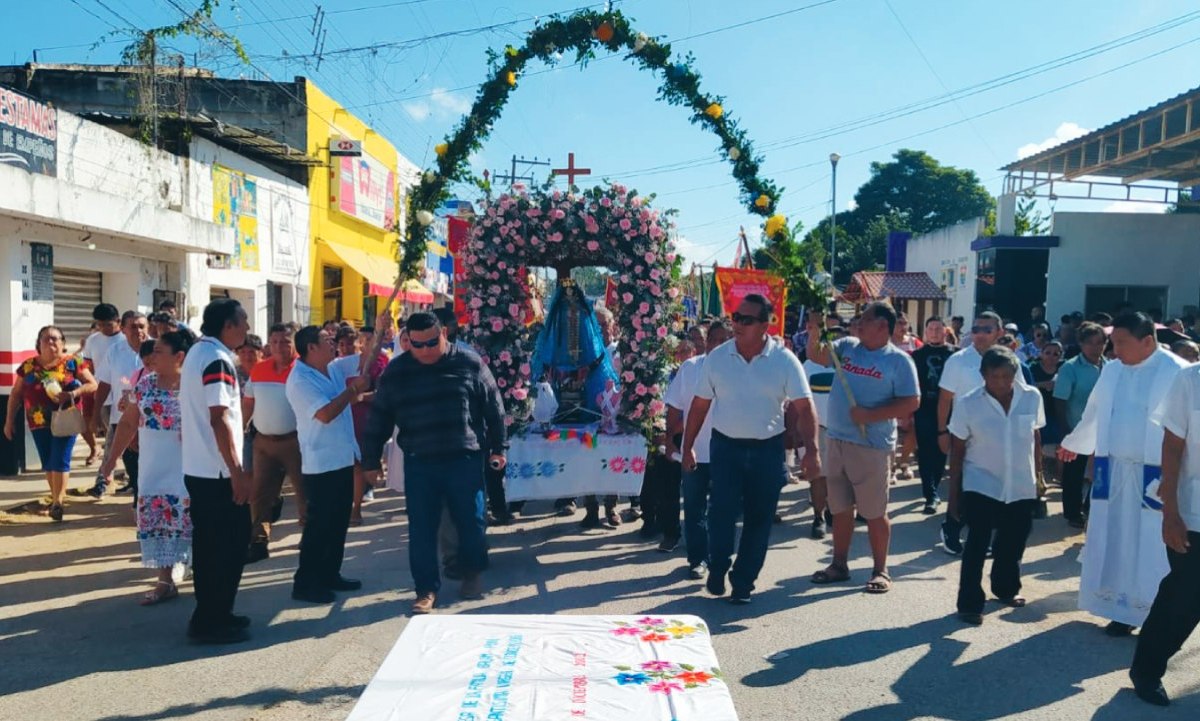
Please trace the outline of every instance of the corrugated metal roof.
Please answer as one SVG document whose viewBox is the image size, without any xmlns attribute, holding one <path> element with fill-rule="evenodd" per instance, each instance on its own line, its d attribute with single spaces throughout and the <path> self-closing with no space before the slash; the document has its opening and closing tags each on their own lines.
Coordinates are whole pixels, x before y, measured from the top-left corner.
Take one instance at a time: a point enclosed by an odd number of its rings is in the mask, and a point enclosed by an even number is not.
<svg viewBox="0 0 1200 721">
<path fill-rule="evenodd" d="M 942 300 L 947 299 L 944 293 L 925 272 L 887 272 L 861 271 L 854 274 L 849 284 L 839 298 L 852 303 L 858 303 L 895 298 L 899 299 Z"/>
</svg>

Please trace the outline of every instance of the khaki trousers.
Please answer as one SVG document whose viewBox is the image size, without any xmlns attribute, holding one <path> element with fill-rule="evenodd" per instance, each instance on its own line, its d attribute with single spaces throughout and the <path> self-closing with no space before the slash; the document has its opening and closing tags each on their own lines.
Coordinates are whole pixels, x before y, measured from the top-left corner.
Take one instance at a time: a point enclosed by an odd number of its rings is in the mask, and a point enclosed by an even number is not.
<svg viewBox="0 0 1200 721">
<path fill-rule="evenodd" d="M 301 454 L 297 435 L 274 436 L 258 433 L 254 439 L 253 452 L 253 489 L 251 497 L 251 513 L 252 543 L 266 543 L 270 542 L 271 518 L 275 505 L 280 499 L 284 477 L 290 478 L 297 504 L 298 514 L 301 524 L 305 522 L 307 515 L 306 499 L 301 478 Z"/>
</svg>

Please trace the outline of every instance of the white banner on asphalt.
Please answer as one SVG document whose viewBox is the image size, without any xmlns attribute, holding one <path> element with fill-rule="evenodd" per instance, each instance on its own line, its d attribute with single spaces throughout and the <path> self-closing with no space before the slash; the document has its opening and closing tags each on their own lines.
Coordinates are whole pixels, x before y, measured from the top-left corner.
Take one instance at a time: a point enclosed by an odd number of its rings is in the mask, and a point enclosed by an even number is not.
<svg viewBox="0 0 1200 721">
<path fill-rule="evenodd" d="M 576 718 L 598 721 L 736 721 L 737 717 L 728 688 L 719 669 L 706 624 L 696 616 L 463 615 L 417 617 L 410 622 L 352 712 L 348 721 L 560 721 Z"/>
</svg>

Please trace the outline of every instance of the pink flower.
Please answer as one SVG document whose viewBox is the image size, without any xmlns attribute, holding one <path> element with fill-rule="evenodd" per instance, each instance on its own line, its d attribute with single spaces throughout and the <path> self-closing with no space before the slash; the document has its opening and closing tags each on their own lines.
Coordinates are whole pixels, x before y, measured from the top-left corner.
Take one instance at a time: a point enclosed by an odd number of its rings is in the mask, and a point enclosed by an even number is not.
<svg viewBox="0 0 1200 721">
<path fill-rule="evenodd" d="M 640 341 L 644 340 L 646 336 L 645 332 L 639 329 L 635 333 L 635 340 Z M 639 325 L 640 327 L 640 322 Z"/>
<path fill-rule="evenodd" d="M 673 665 L 672 662 L 660 660 L 654 660 L 645 662 L 640 665 L 643 670 L 650 671 L 670 671 Z M 666 622 L 661 619 L 650 619 L 653 623 L 648 623 L 644 625 L 662 625 Z M 639 620 L 638 623 L 643 623 L 645 620 Z"/>
<path fill-rule="evenodd" d="M 635 389 L 636 394 L 640 396 L 647 394 L 647 389 L 644 384 L 638 383 Z"/>
<path fill-rule="evenodd" d="M 631 221 L 627 218 L 624 218 L 619 221 L 619 227 L 624 231 L 628 231 L 631 229 L 632 225 Z"/>
<path fill-rule="evenodd" d="M 648 264 L 654 264 L 657 259 L 656 255 L 652 252 L 647 251 L 643 257 Z"/>
<path fill-rule="evenodd" d="M 529 242 L 531 246 L 537 246 L 541 243 L 540 239 L 536 236 L 530 236 Z"/>
<path fill-rule="evenodd" d="M 497 384 L 500 388 L 503 388 L 507 386 L 507 381 L 503 378 L 499 378 L 495 380 Z"/>
<path fill-rule="evenodd" d="M 498 268 L 504 271 L 507 267 L 507 263 L 504 261 L 500 261 L 498 264 Z"/>
<path fill-rule="evenodd" d="M 501 363 L 510 364 L 512 360 L 512 356 L 509 351 L 505 350 L 500 353 L 498 357 Z"/>
<path fill-rule="evenodd" d="M 598 251 L 599 247 L 599 243 L 594 240 L 589 240 L 586 244 L 587 249 L 593 252 Z"/>
<path fill-rule="evenodd" d="M 548 241 L 557 243 L 563 241 L 563 236 L 561 232 L 554 232 L 548 237 Z"/>
<path fill-rule="evenodd" d="M 600 201 L 600 205 L 605 208 L 611 207 L 612 203 L 611 199 L 607 197 L 603 197 Z"/>
<path fill-rule="evenodd" d="M 631 459 L 631 471 L 636 474 L 639 474 L 644 472 L 646 468 L 646 459 L 641 457 L 635 457 Z M 661 619 L 649 619 L 656 622 L 645 624 L 646 625 L 658 626 L 663 625 L 664 621 Z M 645 621 L 639 620 L 639 624 Z"/>
<path fill-rule="evenodd" d="M 515 247 L 513 243 L 509 243 L 505 245 L 505 247 L 506 252 L 511 253 L 515 252 Z"/>
<path fill-rule="evenodd" d="M 637 636 L 641 634 L 640 629 L 630 626 L 620 627 L 611 630 L 611 633 L 617 636 Z"/>
<path fill-rule="evenodd" d="M 513 303 L 508 306 L 509 315 L 515 319 L 520 317 L 521 309 L 519 305 L 515 303 Z"/>
<path fill-rule="evenodd" d="M 633 303 L 634 297 L 631 292 L 626 292 L 622 294 L 622 299 L 623 303 L 628 304 Z"/>
<path fill-rule="evenodd" d="M 528 396 L 528 388 L 514 388 L 511 393 L 511 396 L 516 400 L 521 401 L 525 400 Z"/>
<path fill-rule="evenodd" d="M 668 334 L 668 330 L 666 326 L 659 326 L 655 334 L 661 339 L 665 339 Z"/>
<path fill-rule="evenodd" d="M 566 214 L 562 210 L 558 209 L 551 210 L 551 217 L 557 220 L 564 219 Z"/>
<path fill-rule="evenodd" d="M 656 399 L 651 402 L 649 408 L 651 414 L 656 416 L 662 413 L 665 409 L 665 404 L 660 399 Z"/>
<path fill-rule="evenodd" d="M 627 383 L 632 383 L 635 379 L 635 374 L 631 371 L 625 371 L 622 376 L 623 380 Z"/>
<path fill-rule="evenodd" d="M 531 367 L 529 363 L 524 363 L 519 366 L 519 371 L 522 376 L 527 377 L 531 374 Z"/>
<path fill-rule="evenodd" d="M 645 302 L 641 302 L 638 307 L 638 312 L 642 314 L 646 314 L 650 311 L 650 307 L 649 303 Z"/>
<path fill-rule="evenodd" d="M 662 276 L 662 273 L 659 268 L 656 267 L 651 269 L 650 273 L 650 277 L 655 280 L 659 280 Z"/>
<path fill-rule="evenodd" d="M 684 689 L 681 684 L 664 680 L 647 685 L 648 690 L 654 693 L 661 693 L 665 695 L 669 695 L 673 692 L 680 692 Z"/>
<path fill-rule="evenodd" d="M 499 332 L 503 330 L 504 324 L 502 320 L 498 318 L 492 318 L 491 321 L 491 328 L 493 332 Z"/>
<path fill-rule="evenodd" d="M 504 424 L 506 427 L 509 426 L 513 425 L 514 421 L 513 417 L 511 416 L 506 415 L 504 420 Z"/>
<path fill-rule="evenodd" d="M 610 459 L 609 462 L 609 469 L 614 473 L 622 473 L 625 469 L 625 459 L 618 456 Z"/>
<path fill-rule="evenodd" d="M 472 309 L 477 309 L 483 307 L 483 300 L 477 296 L 472 298 L 469 304 Z"/>
</svg>

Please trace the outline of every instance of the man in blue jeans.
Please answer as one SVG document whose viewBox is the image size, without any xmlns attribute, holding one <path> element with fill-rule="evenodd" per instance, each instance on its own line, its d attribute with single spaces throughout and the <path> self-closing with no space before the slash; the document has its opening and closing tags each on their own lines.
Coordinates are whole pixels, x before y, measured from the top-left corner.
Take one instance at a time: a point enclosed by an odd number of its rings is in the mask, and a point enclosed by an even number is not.
<svg viewBox="0 0 1200 721">
<path fill-rule="evenodd" d="M 787 410 L 795 414 L 806 453 L 802 462 L 808 478 L 820 476 L 820 461 L 816 438 L 817 421 L 810 390 L 799 359 L 777 339 L 767 336 L 774 309 L 765 296 L 748 294 L 733 315 L 734 342 L 726 342 L 708 354 L 689 409 L 683 444 L 683 470 L 690 474 L 699 467 L 695 444 L 706 419 L 712 414 L 711 458 L 710 462 L 711 488 L 708 517 L 709 573 L 705 588 L 716 597 L 725 595 L 727 573 L 732 586 L 731 603 L 747 604 L 764 561 L 780 492 L 787 479 L 784 441 Z M 730 570 L 739 513 L 744 521 L 736 561 Z"/>
<path fill-rule="evenodd" d="M 463 576 L 460 595 L 467 600 L 482 597 L 480 574 L 487 566 L 484 467 L 503 470 L 507 445 L 503 403 L 495 379 L 477 354 L 450 343 L 444 329 L 432 313 L 415 313 L 406 322 L 411 350 L 393 360 L 380 378 L 364 437 L 362 466 L 368 483 L 377 482 L 384 444 L 396 428 L 398 445 L 404 449 L 405 481 L 410 541 L 409 555 L 417 597 L 412 607 L 413 615 L 432 612 L 440 586 L 437 540 L 443 505 L 448 511 L 460 538 L 456 563 Z"/>
<path fill-rule="evenodd" d="M 710 485 L 710 449 L 712 426 L 711 417 L 706 418 L 694 443 L 697 465 L 694 471 L 684 471 L 682 481 L 684 527 L 689 577 L 696 580 L 703 579 L 708 571 L 707 511 Z M 665 395 L 669 442 L 668 453 L 674 457 L 678 450 L 672 447 L 675 443 L 673 428 L 683 429 L 700 377 L 706 356 L 729 339 L 730 329 L 722 323 L 715 322 L 709 327 L 705 342 L 705 353 L 689 359 L 680 366 Z"/>
</svg>

